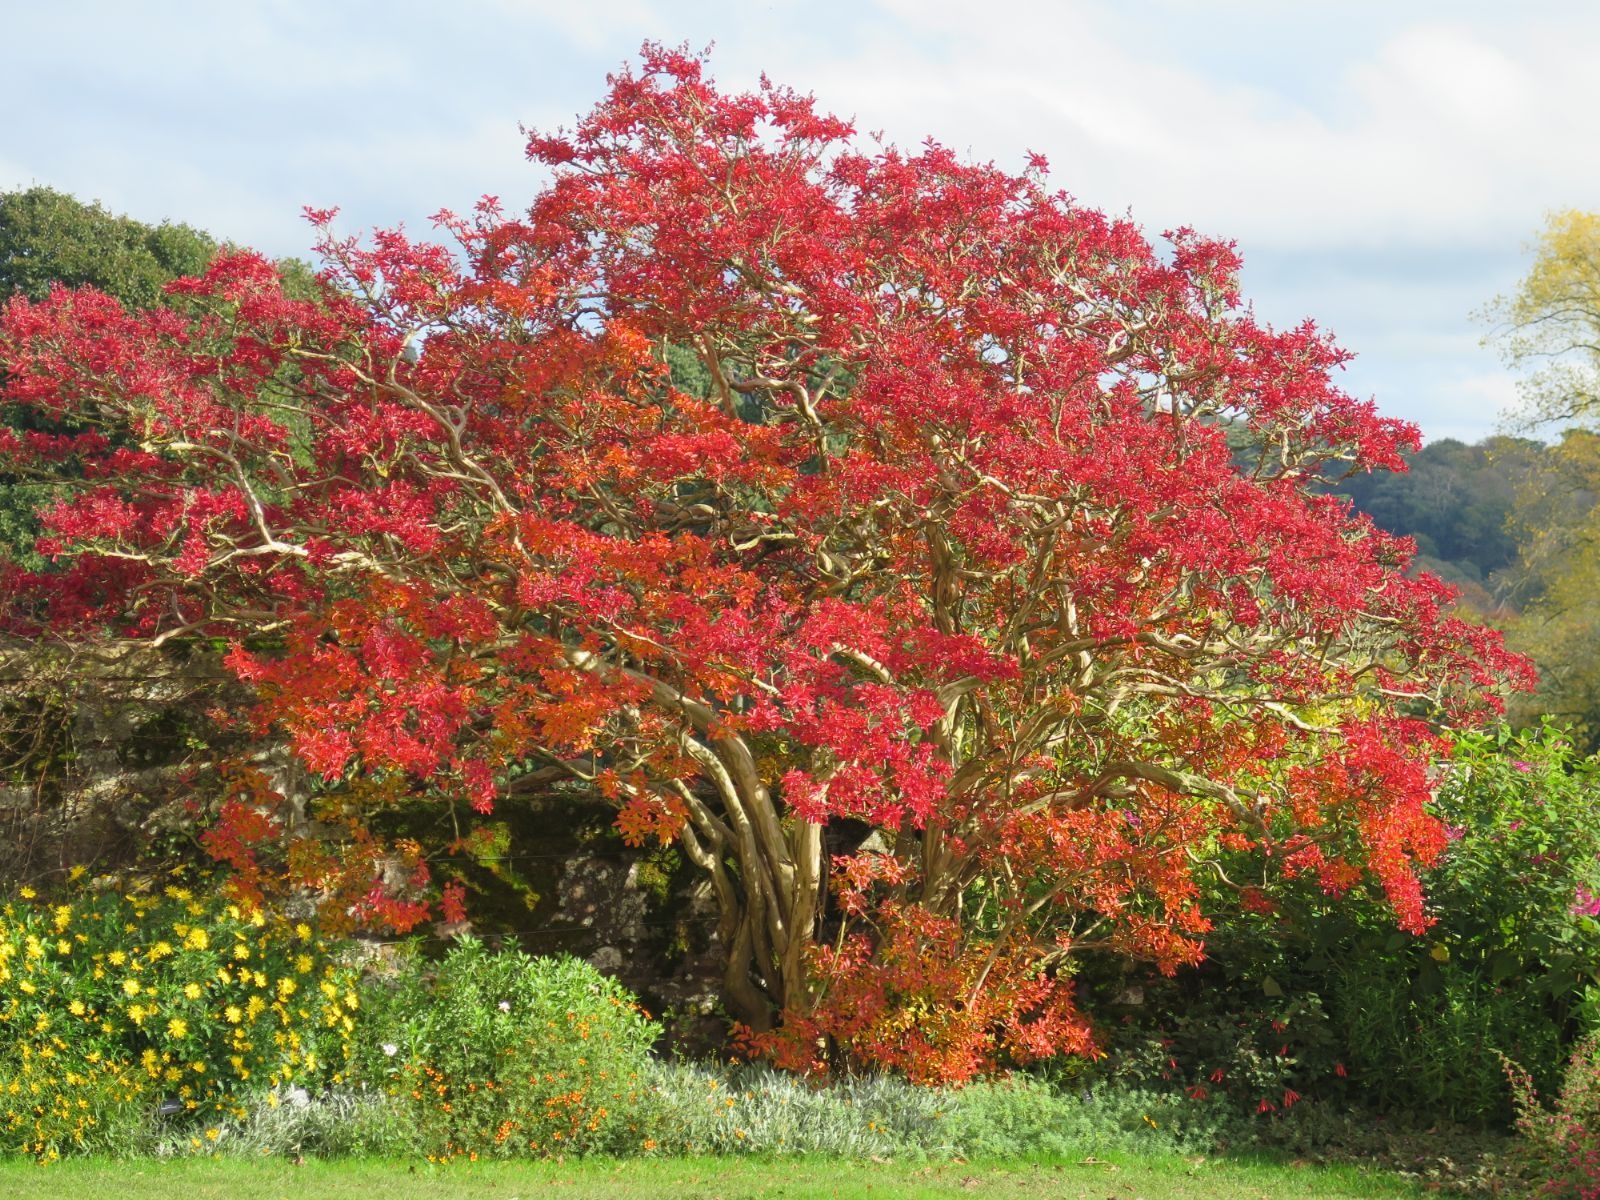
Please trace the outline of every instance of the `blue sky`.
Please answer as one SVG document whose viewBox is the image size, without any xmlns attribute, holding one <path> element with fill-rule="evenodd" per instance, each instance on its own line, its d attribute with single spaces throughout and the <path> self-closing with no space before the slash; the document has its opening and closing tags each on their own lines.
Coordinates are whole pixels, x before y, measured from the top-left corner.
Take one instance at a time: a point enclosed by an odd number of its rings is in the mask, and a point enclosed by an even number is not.
<svg viewBox="0 0 1600 1200">
<path fill-rule="evenodd" d="M 1516 284 L 1546 210 L 1600 206 L 1600 4 L 1262 0 L 1069 0 L 1032 4 L 959 0 L 757 0 L 719 4 L 654 0 L 463 0 L 442 4 L 278 0 L 272 3 L 57 1 L 8 5 L 0 64 L 12 115 L 0 143 L 0 189 L 45 183 L 146 220 L 181 219 L 275 254 L 307 253 L 302 205 L 340 206 L 345 230 L 400 223 L 419 231 L 440 207 L 464 208 L 484 192 L 521 206 L 541 182 L 523 158 L 519 127 L 567 124 L 602 95 L 605 76 L 649 39 L 714 47 L 711 70 L 726 85 L 750 84 L 762 70 L 902 144 L 926 137 L 1015 169 L 1029 149 L 1048 156 L 1055 182 L 1091 205 L 1131 215 L 1153 233 L 1181 223 L 1238 240 L 1245 257 L 1245 290 L 1262 316 L 1281 325 L 1312 317 L 1358 355 L 1344 382 L 1434 437 L 1479 438 L 1501 424 L 1516 387 L 1481 339 L 1472 311 Z"/>
</svg>

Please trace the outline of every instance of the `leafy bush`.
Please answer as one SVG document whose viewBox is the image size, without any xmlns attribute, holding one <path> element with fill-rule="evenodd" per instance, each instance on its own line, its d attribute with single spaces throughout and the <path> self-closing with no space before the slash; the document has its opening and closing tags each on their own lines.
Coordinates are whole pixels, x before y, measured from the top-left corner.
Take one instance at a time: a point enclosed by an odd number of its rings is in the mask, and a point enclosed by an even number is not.
<svg viewBox="0 0 1600 1200">
<path fill-rule="evenodd" d="M 626 1148 L 642 1139 L 638 1124 L 648 1051 L 660 1032 L 625 989 L 580 960 L 533 958 L 513 947 L 493 953 L 477 940 L 464 939 L 433 967 L 412 956 L 393 978 L 369 985 L 369 1016 L 356 1062 L 356 1077 L 373 1089 L 408 1102 L 425 1151 L 433 1158 L 569 1154 Z"/>
<path fill-rule="evenodd" d="M 1108 1039 L 1108 1052 L 1099 1069 L 1090 1074 L 1125 1088 L 1171 1093 L 1181 1092 L 1193 1101 L 1224 1100 L 1231 1111 L 1265 1114 L 1291 1110 L 1311 1091 L 1335 1092 L 1331 1082 L 1346 1076 L 1341 1051 L 1319 997 L 1312 992 L 1287 997 L 1269 970 L 1258 969 L 1258 979 L 1233 979 L 1219 985 L 1212 975 L 1208 990 L 1196 991 L 1177 983 L 1153 980 L 1146 989 L 1156 1015 L 1139 1024 L 1132 1017 Z M 1263 995 L 1259 981 L 1267 979 L 1271 995 Z"/>
<path fill-rule="evenodd" d="M 1526 1066 L 1539 1089 L 1554 1087 L 1569 1045 L 1596 1022 L 1600 998 L 1592 973 L 1600 958 L 1600 764 L 1580 757 L 1559 730 L 1455 735 L 1455 758 L 1440 781 L 1435 804 L 1453 839 L 1423 879 L 1432 926 L 1420 936 L 1400 930 L 1384 897 L 1360 886 L 1336 902 L 1312 879 L 1301 876 L 1246 890 L 1247 903 L 1226 912 L 1220 883 L 1211 910 L 1224 913 L 1207 941 L 1208 962 L 1174 979 L 1086 971 L 1080 984 L 1098 1010 L 1123 1016 L 1103 1031 L 1109 1052 L 1102 1071 L 1123 1083 L 1229 1097 L 1241 1109 L 1280 1113 L 1303 1096 L 1450 1121 L 1499 1124 L 1511 1118 L 1511 1097 L 1496 1057 L 1501 1052 Z M 1229 879 L 1250 878 L 1243 860 L 1225 864 Z M 1137 992 L 1140 1003 L 1115 1003 Z"/>
<path fill-rule="evenodd" d="M 1519 1144 L 1511 1159 L 1512 1170 L 1522 1183 L 1536 1187 L 1538 1196 L 1561 1200 L 1596 1200 L 1600 1195 L 1600 1039 L 1586 1038 L 1571 1055 L 1553 1109 L 1544 1108 L 1530 1074 L 1509 1060 L 1504 1063 L 1516 1101 Z"/>
<path fill-rule="evenodd" d="M 1600 904 L 1593 902 L 1600 882 L 1600 762 L 1579 757 L 1563 733 L 1550 727 L 1529 733 L 1456 734 L 1455 759 L 1441 782 L 1436 805 L 1455 839 L 1425 879 L 1434 925 L 1421 939 L 1382 930 L 1373 921 L 1351 930 L 1343 946 L 1324 938 L 1329 1004 L 1368 1096 L 1387 1106 L 1416 1108 L 1454 1119 L 1504 1119 L 1510 1115 L 1510 1095 L 1497 1065 L 1500 1052 L 1523 1064 L 1541 1089 L 1556 1085 L 1567 1049 L 1594 1022 L 1600 1000 L 1592 973 L 1600 958 Z"/>
<path fill-rule="evenodd" d="M 172 885 L 162 895 L 125 897 L 97 891 L 48 904 L 26 888 L 0 908 L 0 1133 L 6 1149 L 51 1158 L 66 1152 L 117 1149 L 146 1129 L 159 1104 L 180 1124 L 215 1127 L 224 1114 L 242 1112 L 243 1097 L 276 1084 L 318 1087 L 341 1076 L 358 1001 L 349 972 L 335 966 L 311 927 Z"/>
</svg>

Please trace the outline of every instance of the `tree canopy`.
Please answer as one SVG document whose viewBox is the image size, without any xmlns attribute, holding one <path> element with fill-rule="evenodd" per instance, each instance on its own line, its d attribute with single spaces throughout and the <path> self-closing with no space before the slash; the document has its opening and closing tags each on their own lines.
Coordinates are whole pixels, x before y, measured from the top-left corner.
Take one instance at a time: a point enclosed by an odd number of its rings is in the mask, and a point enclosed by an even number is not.
<svg viewBox="0 0 1600 1200">
<path fill-rule="evenodd" d="M 1496 323 L 1488 339 L 1499 348 L 1508 366 L 1523 373 L 1520 382 L 1526 404 L 1520 418 L 1531 426 L 1563 421 L 1568 427 L 1519 482 L 1511 524 L 1522 548 L 1514 584 L 1523 611 L 1510 628 L 1513 642 L 1536 658 L 1542 674 L 1538 696 L 1528 707 L 1554 715 L 1572 727 L 1591 749 L 1600 748 L 1600 677 L 1594 664 L 1594 635 L 1600 624 L 1595 584 L 1600 580 L 1600 458 L 1595 430 L 1600 417 L 1600 214 L 1570 210 L 1550 214 L 1534 245 L 1532 263 L 1516 292 L 1493 303 L 1485 315 Z"/>
<path fill-rule="evenodd" d="M 1489 305 L 1483 316 L 1494 325 L 1490 337 L 1510 367 L 1525 372 L 1520 384 L 1526 404 L 1524 416 L 1531 423 L 1559 421 L 1591 422 L 1600 410 L 1600 250 L 1600 214 L 1567 209 L 1551 213 L 1532 248 L 1534 260 L 1516 292 Z"/>
<path fill-rule="evenodd" d="M 53 287 L 93 288 L 118 299 L 125 307 L 149 307 L 166 303 L 165 287 L 173 278 L 202 274 L 220 245 L 212 235 L 186 224 L 167 220 L 155 225 L 106 211 L 98 202 L 88 203 L 47 186 L 0 193 L 0 297 L 19 293 L 34 301 L 43 301 Z M 309 267 L 296 259 L 283 259 L 278 264 L 292 291 L 308 296 L 314 288 Z"/>
<path fill-rule="evenodd" d="M 109 213 L 97 203 L 86 204 L 65 193 L 42 186 L 0 194 L 0 295 L 18 292 L 35 301 L 44 300 L 53 286 L 96 288 L 135 308 L 161 303 L 163 286 L 175 277 L 202 273 L 219 246 L 208 234 L 184 224 L 165 222 L 154 226 Z"/>
<path fill-rule="evenodd" d="M 296 298 L 258 255 L 229 250 L 143 311 L 86 289 L 11 300 L 0 327 L 7 400 L 80 431 L 0 440 L 10 468 L 62 480 L 70 493 L 42 516 L 52 576 L 9 570 L 9 629 L 146 639 L 227 638 L 231 668 L 256 690 L 255 727 L 284 732 L 324 786 L 320 815 L 347 840 L 296 836 L 264 778 L 241 763 L 208 841 L 249 889 L 282 877 L 315 891 L 330 916 L 406 925 L 426 910 L 429 847 L 402 847 L 399 875 L 359 818 L 408 793 L 453 807 L 468 845 L 474 819 L 554 779 L 576 780 L 615 804 L 624 838 L 672 840 L 705 873 L 719 905 L 725 998 L 757 1047 L 798 1066 L 824 1053 L 890 1064 L 927 1079 L 1092 1044 L 1070 987 L 1073 956 L 1107 948 L 1173 969 L 1202 953 L 1201 872 L 1216 872 L 1248 905 L 1276 874 L 1311 875 L 1332 895 L 1373 877 L 1408 930 L 1428 924 L 1415 874 L 1446 842 L 1428 806 L 1431 762 L 1448 747 L 1426 718 L 1481 719 L 1527 670 L 1492 633 L 1449 616 L 1447 587 L 1406 573 L 1406 545 L 1310 485 L 1327 464 L 1393 469 L 1418 436 L 1330 382 L 1343 353 L 1312 326 L 1272 330 L 1241 305 L 1235 248 L 1181 229 L 1163 243 L 1049 189 L 1041 158 L 1016 176 L 941 148 L 859 150 L 848 126 L 786 88 L 722 93 L 697 58 L 651 46 L 574 131 L 532 135 L 528 153 L 554 173 L 525 215 L 486 199 L 470 216 L 440 215 L 449 246 L 379 232 L 369 243 L 323 237 L 328 282 L 317 300 Z"/>
</svg>

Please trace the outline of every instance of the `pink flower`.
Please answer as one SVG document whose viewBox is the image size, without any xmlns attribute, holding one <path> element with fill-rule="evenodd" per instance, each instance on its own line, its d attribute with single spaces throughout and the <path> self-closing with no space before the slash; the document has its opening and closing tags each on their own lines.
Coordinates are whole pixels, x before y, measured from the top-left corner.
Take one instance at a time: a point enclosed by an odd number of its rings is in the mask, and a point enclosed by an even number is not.
<svg viewBox="0 0 1600 1200">
<path fill-rule="evenodd" d="M 1514 760 L 1511 764 L 1514 769 L 1520 772 L 1526 773 L 1531 772 L 1533 768 L 1531 764 L 1525 761 L 1519 760 Z"/>
</svg>

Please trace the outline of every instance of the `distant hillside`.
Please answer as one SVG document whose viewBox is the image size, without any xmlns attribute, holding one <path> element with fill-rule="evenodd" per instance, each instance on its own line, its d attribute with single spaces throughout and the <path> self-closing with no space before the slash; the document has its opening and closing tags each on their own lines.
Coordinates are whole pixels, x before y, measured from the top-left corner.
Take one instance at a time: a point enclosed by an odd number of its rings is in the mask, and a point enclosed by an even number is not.
<svg viewBox="0 0 1600 1200">
<path fill-rule="evenodd" d="M 1518 490 L 1549 453 L 1544 444 L 1530 439 L 1496 436 L 1471 445 L 1451 438 L 1433 442 L 1408 458 L 1408 471 L 1360 474 L 1330 484 L 1330 490 L 1347 497 L 1385 531 L 1414 538 L 1418 546 L 1419 566 L 1462 589 L 1462 603 L 1485 617 L 1510 617 L 1510 581 L 1520 550 L 1510 522 Z"/>
</svg>

